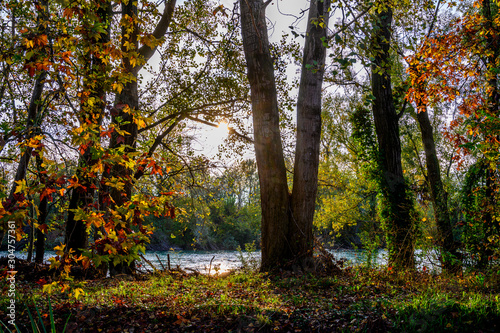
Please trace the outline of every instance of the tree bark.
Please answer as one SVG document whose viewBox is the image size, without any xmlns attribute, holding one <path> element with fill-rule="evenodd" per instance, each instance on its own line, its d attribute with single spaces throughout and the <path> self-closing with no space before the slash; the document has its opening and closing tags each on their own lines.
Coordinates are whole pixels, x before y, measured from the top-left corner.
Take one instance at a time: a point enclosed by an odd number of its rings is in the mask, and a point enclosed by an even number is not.
<svg viewBox="0 0 500 333">
<path fill-rule="evenodd" d="M 500 104 L 500 91 L 498 87 L 498 75 L 497 77 L 498 60 L 500 53 L 499 46 L 498 33 L 496 28 L 490 0 L 482 0 L 482 14 L 484 18 L 484 29 L 486 41 L 486 55 L 483 61 L 486 67 L 487 85 L 487 96 L 486 100 L 487 104 L 487 111 L 492 118 L 499 116 Z M 494 252 L 490 243 L 489 239 L 498 233 L 499 229 L 498 224 L 494 220 L 494 211 L 497 204 L 498 180 L 496 175 L 498 171 L 491 167 L 497 161 L 490 163 L 486 163 L 491 166 L 486 170 L 486 186 L 484 208 L 484 246 L 479 263 L 480 268 L 485 268 L 489 263 Z M 487 140 L 498 141 L 500 136 L 491 133 L 487 133 Z M 491 157 L 485 156 L 486 159 L 492 159 Z M 496 153 L 494 159 L 499 158 Z"/>
<path fill-rule="evenodd" d="M 411 214 L 412 203 L 406 192 L 407 188 L 403 174 L 401 158 L 401 145 L 399 133 L 399 117 L 396 111 L 392 93 L 392 89 L 390 73 L 390 57 L 389 50 L 391 35 L 392 9 L 388 6 L 379 13 L 374 27 L 375 33 L 372 43 L 372 51 L 375 59 L 372 65 L 372 93 L 375 98 L 372 107 L 380 155 L 380 163 L 382 174 L 380 183 L 384 198 L 383 217 L 386 230 L 386 237 L 389 255 L 389 264 L 398 268 L 414 269 L 414 229 Z"/>
<path fill-rule="evenodd" d="M 297 106 L 297 137 L 295 154 L 293 187 L 291 200 L 292 216 L 290 231 L 290 242 L 293 252 L 306 262 L 313 257 L 313 221 L 316 204 L 321 133 L 322 87 L 324 72 L 326 52 L 326 43 L 329 17 L 328 12 L 330 0 L 323 1 L 311 1 L 308 20 L 308 29 L 306 35 Z"/>
<path fill-rule="evenodd" d="M 457 248 L 453 235 L 453 228 L 450 219 L 447 200 L 447 194 L 442 183 L 440 167 L 433 134 L 433 129 L 425 105 L 420 105 L 418 108 L 417 118 L 421 132 L 426 159 L 427 177 L 427 181 L 430 187 L 435 219 L 439 233 L 439 237 L 438 241 L 441 249 L 441 262 L 444 270 L 450 273 L 457 272 L 461 267 L 460 257 Z"/>
<path fill-rule="evenodd" d="M 240 0 L 242 33 L 245 56 L 247 64 L 247 76 L 250 84 L 254 132 L 254 141 L 260 186 L 262 218 L 261 224 L 262 242 L 261 271 L 272 271 L 278 268 L 290 269 L 298 265 L 306 269 L 313 254 L 313 242 L 312 225 L 315 207 L 321 126 L 321 92 L 324 69 L 326 34 L 328 22 L 328 10 L 330 1 L 311 1 L 309 16 L 308 31 L 305 43 L 302 71 L 297 108 L 297 136 L 293 190 L 289 195 L 279 124 L 279 114 L 273 62 L 270 52 L 265 15 L 266 4 L 261 0 Z"/>
<path fill-rule="evenodd" d="M 261 252 L 261 271 L 269 271 L 285 265 L 293 258 L 292 248 L 289 243 L 289 217 L 290 211 L 289 194 L 279 124 L 279 114 L 273 62 L 270 52 L 265 15 L 265 6 L 263 0 L 240 0 L 242 33 L 244 50 L 247 64 L 247 74 L 251 89 L 254 135 L 254 142 L 261 194 L 261 209 L 262 213 L 261 230 L 262 237 Z"/>
<path fill-rule="evenodd" d="M 90 135 L 89 141 L 80 147 L 81 154 L 79 160 L 76 175 L 77 180 L 81 186 L 73 189 L 69 203 L 65 237 L 66 251 L 73 251 L 77 254 L 88 247 L 88 238 L 86 221 L 75 219 L 76 210 L 87 210 L 95 201 L 95 191 L 97 187 L 95 179 L 96 175 L 91 172 L 92 167 L 98 162 L 98 158 L 94 157 L 93 151 L 100 140 L 100 129 L 106 104 L 106 91 L 108 90 L 106 64 L 101 60 L 96 51 L 91 51 L 91 47 L 103 47 L 110 39 L 111 4 L 107 1 L 101 1 L 96 11 L 96 15 L 101 22 L 96 22 L 107 26 L 106 32 L 96 34 L 89 41 L 89 50 L 84 59 L 86 72 L 84 80 L 84 91 L 89 96 L 81 101 L 81 112 L 82 116 L 80 120 L 82 126 L 88 126 L 87 130 Z M 92 103 L 87 102 L 92 99 Z"/>
</svg>

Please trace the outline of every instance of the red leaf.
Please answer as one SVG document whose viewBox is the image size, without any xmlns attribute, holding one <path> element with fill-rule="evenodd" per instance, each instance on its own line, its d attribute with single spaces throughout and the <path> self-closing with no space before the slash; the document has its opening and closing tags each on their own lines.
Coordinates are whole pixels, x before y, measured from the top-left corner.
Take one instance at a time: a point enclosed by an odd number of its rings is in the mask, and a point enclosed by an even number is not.
<svg viewBox="0 0 500 333">
<path fill-rule="evenodd" d="M 38 228 L 45 234 L 47 234 L 48 230 L 48 228 L 47 224 L 44 223 L 44 224 L 39 225 Z"/>
<path fill-rule="evenodd" d="M 50 202 L 51 200 L 52 202 L 52 193 L 56 192 L 56 189 L 50 188 L 45 188 L 42 192 L 40 196 L 40 200 L 43 200 L 46 196 Z"/>
</svg>

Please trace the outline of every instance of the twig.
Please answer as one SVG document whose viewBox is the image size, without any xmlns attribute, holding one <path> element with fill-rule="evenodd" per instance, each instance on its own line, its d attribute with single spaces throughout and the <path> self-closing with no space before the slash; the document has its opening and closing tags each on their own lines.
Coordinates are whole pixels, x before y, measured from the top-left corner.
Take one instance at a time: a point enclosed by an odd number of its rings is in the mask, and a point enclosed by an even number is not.
<svg viewBox="0 0 500 333">
<path fill-rule="evenodd" d="M 213 256 L 210 262 L 209 267 L 208 275 L 210 275 L 212 263 L 215 257 L 216 256 Z"/>
<path fill-rule="evenodd" d="M 158 255 L 159 254 L 155 254 L 161 266 L 163 271 L 165 271 L 165 268 L 163 264 Z M 170 271 L 170 268 L 169 269 Z"/>
<path fill-rule="evenodd" d="M 139 254 L 142 260 L 143 260 L 153 268 L 154 272 L 157 272 L 157 268 L 148 260 L 141 254 Z"/>
</svg>

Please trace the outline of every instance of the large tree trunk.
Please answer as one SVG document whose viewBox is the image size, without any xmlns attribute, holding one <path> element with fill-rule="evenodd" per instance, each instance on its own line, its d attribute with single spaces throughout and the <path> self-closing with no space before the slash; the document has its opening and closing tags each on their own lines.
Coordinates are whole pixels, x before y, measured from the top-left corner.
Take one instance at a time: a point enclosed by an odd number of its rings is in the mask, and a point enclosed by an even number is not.
<svg viewBox="0 0 500 333">
<path fill-rule="evenodd" d="M 306 262 L 313 257 L 313 221 L 316 203 L 321 132 L 322 87 L 326 52 L 326 40 L 328 27 L 330 0 L 323 1 L 311 1 L 308 20 L 309 24 L 306 35 L 297 106 L 297 136 L 295 156 L 293 186 L 291 202 L 292 218 L 290 229 L 290 242 L 293 252 Z"/>
<path fill-rule="evenodd" d="M 406 192 L 407 188 L 404 180 L 401 158 L 401 145 L 399 133 L 399 117 L 396 111 L 392 93 L 390 70 L 391 61 L 389 51 L 391 35 L 392 11 L 391 7 L 387 7 L 378 14 L 378 19 L 374 28 L 375 34 L 372 44 L 372 51 L 375 59 L 372 68 L 372 92 L 375 98 L 372 108 L 380 155 L 380 163 L 382 174 L 380 182 L 384 198 L 383 216 L 386 230 L 386 237 L 389 255 L 389 264 L 398 268 L 414 268 L 414 235 L 413 224 L 411 215 L 412 203 Z"/>
<path fill-rule="evenodd" d="M 431 190 L 431 197 L 433 204 L 434 214 L 439 233 L 439 242 L 441 249 L 441 262 L 444 270 L 451 273 L 458 271 L 461 266 L 456 244 L 453 235 L 453 230 L 449 215 L 447 199 L 447 194 L 442 183 L 441 174 L 433 133 L 433 129 L 425 106 L 418 107 L 417 119 L 420 127 L 426 159 L 427 175 L 427 181 Z"/>
<path fill-rule="evenodd" d="M 96 174 L 90 171 L 98 161 L 92 151 L 100 140 L 100 129 L 106 104 L 106 95 L 108 78 L 105 64 L 98 54 L 101 50 L 91 51 L 91 47 L 102 48 L 110 39 L 109 23 L 111 18 L 111 3 L 103 0 L 96 11 L 97 16 L 101 22 L 97 22 L 108 27 L 107 31 L 94 35 L 89 42 L 89 52 L 85 55 L 86 73 L 84 80 L 84 88 L 87 98 L 82 98 L 81 109 L 82 118 L 80 120 L 82 126 L 88 126 L 87 131 L 90 135 L 89 141 L 81 147 L 82 154 L 79 159 L 76 175 L 78 181 L 81 186 L 73 189 L 69 203 L 65 237 L 66 251 L 72 250 L 79 254 L 82 249 L 86 249 L 88 244 L 88 238 L 86 221 L 75 219 L 76 210 L 87 210 L 91 204 L 95 202 Z"/>
<path fill-rule="evenodd" d="M 312 225 L 315 207 L 321 126 L 321 91 L 324 69 L 326 33 L 327 29 L 329 1 L 311 1 L 309 16 L 308 33 L 306 38 L 298 102 L 297 135 L 293 191 L 290 197 L 287 181 L 279 124 L 279 114 L 273 64 L 273 60 L 270 54 L 265 15 L 265 9 L 269 2 L 265 3 L 261 0 L 240 0 L 242 33 L 244 50 L 247 63 L 247 74 L 251 89 L 255 147 L 260 186 L 262 218 L 261 226 L 262 240 L 262 254 L 261 271 L 270 271 L 280 268 L 288 269 L 296 265 L 307 266 L 313 254 L 313 242 Z"/>
<path fill-rule="evenodd" d="M 124 145 L 125 149 L 126 158 L 131 158 L 129 154 L 134 152 L 136 148 L 138 135 L 138 127 L 134 120 L 134 115 L 139 108 L 139 103 L 138 84 L 137 80 L 138 74 L 143 65 L 138 65 L 135 61 L 131 61 L 131 57 L 139 57 L 142 63 L 147 63 L 157 48 L 145 45 L 140 48 L 138 46 L 139 28 L 137 18 L 137 2 L 129 1 L 126 3 L 122 3 L 122 17 L 127 21 L 132 18 L 126 25 L 122 27 L 122 51 L 126 55 L 123 60 L 125 73 L 131 76 L 132 79 L 124 85 L 123 89 L 116 97 L 114 110 L 115 114 L 112 119 L 113 123 L 118 125 L 120 130 L 127 133 L 123 135 L 113 132 L 110 143 L 110 148 L 116 149 Z M 110 172 L 103 175 L 103 178 L 111 176 L 121 180 L 125 184 L 123 190 L 119 190 L 115 188 L 105 188 L 104 192 L 109 191 L 113 204 L 110 208 L 114 208 L 124 204 L 132 197 L 133 185 L 136 180 L 131 169 L 127 167 L 124 163 L 116 163 L 111 166 Z M 176 0 L 169 0 L 165 5 L 164 11 L 161 18 L 152 34 L 157 40 L 164 36 L 171 22 L 176 4 Z M 112 275 L 121 274 L 128 274 L 132 272 L 134 263 L 129 266 L 123 263 L 118 265 L 111 265 L 110 272 Z M 125 222 L 125 228 L 128 234 L 130 226 Z M 122 226 L 115 226 L 118 231 Z M 134 51 L 131 54 L 127 55 L 130 51 Z M 136 174 L 140 177 L 143 173 Z"/>
<path fill-rule="evenodd" d="M 240 0 L 242 33 L 244 50 L 247 64 L 247 74 L 251 89 L 255 151 L 260 185 L 262 218 L 261 225 L 262 242 L 261 247 L 261 271 L 269 271 L 283 266 L 293 258 L 292 248 L 288 240 L 290 206 L 286 172 L 279 126 L 279 115 L 273 61 L 270 53 L 265 14 L 265 6 L 262 0 Z"/>
</svg>

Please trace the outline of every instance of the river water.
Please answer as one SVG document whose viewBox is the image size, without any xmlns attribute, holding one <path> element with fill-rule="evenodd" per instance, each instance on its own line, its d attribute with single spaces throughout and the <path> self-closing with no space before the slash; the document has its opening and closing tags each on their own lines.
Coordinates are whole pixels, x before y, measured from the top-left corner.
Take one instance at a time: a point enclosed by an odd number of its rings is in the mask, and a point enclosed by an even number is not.
<svg viewBox="0 0 500 333">
<path fill-rule="evenodd" d="M 249 253 L 245 252 L 241 253 L 233 251 L 149 251 L 143 256 L 153 265 L 159 269 L 168 268 L 169 259 L 171 269 L 179 267 L 184 270 L 190 271 L 194 270 L 206 274 L 222 273 L 242 267 L 243 261 L 251 265 L 253 264 L 258 265 L 260 258 L 260 251 Z M 367 261 L 367 253 L 363 250 L 339 249 L 335 250 L 329 250 L 336 259 L 345 259 L 347 265 L 354 265 L 365 264 Z M 420 269 L 439 270 L 436 264 L 438 260 L 435 253 L 426 253 L 417 249 L 416 254 L 417 267 Z M 386 265 L 387 261 L 387 251 L 383 250 L 378 250 L 372 261 L 372 265 Z M 139 264 L 141 270 L 153 270 L 149 263 L 142 261 Z M 26 260 L 27 254 L 21 251 L 15 253 L 16 257 Z M 45 260 L 56 255 L 52 250 L 45 253 Z M 9 254 L 5 251 L 0 251 L 0 258 Z"/>
</svg>

